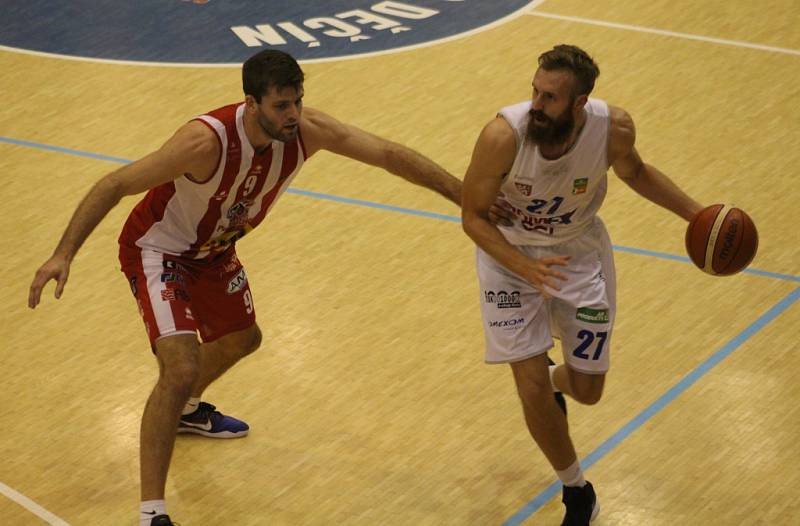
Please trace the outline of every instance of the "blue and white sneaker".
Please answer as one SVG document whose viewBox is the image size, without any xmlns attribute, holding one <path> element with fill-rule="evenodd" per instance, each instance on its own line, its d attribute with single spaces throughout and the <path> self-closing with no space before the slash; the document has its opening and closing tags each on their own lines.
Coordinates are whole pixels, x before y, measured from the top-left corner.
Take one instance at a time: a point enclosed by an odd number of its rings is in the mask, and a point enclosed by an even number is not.
<svg viewBox="0 0 800 526">
<path fill-rule="evenodd" d="M 214 438 L 235 438 L 247 436 L 250 427 L 244 422 L 232 417 L 221 414 L 214 405 L 204 402 L 200 402 L 198 408 L 192 413 L 180 417 L 178 429 L 178 433 L 192 433 Z"/>
</svg>

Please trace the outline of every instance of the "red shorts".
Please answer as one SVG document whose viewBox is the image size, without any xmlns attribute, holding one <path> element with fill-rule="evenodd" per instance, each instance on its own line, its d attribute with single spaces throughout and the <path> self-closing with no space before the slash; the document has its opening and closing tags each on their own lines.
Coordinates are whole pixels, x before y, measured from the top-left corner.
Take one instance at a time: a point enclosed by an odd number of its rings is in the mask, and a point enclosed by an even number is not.
<svg viewBox="0 0 800 526">
<path fill-rule="evenodd" d="M 120 262 L 136 299 L 152 348 L 160 337 L 184 333 L 199 334 L 203 342 L 215 340 L 227 334 L 248 328 L 255 323 L 255 311 L 247 276 L 232 247 L 212 261 L 198 261 L 136 248 L 120 247 Z"/>
</svg>

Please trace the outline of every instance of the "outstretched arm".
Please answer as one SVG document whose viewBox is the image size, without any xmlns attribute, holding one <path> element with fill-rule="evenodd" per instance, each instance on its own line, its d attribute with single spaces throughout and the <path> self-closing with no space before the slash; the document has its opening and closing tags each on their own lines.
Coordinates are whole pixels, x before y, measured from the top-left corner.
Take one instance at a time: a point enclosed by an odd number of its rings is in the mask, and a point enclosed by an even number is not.
<svg viewBox="0 0 800 526">
<path fill-rule="evenodd" d="M 652 202 L 678 215 L 688 221 L 703 209 L 702 205 L 690 197 L 677 186 L 673 181 L 654 166 L 644 163 L 634 146 L 635 140 L 635 127 L 631 118 L 623 109 L 611 107 L 611 129 L 609 143 L 609 160 L 616 174 L 629 186 L 640 195 Z"/>
<path fill-rule="evenodd" d="M 29 291 L 28 306 L 33 309 L 39 304 L 43 287 L 52 279 L 56 280 L 55 298 L 60 298 L 69 274 L 70 263 L 81 246 L 95 228 L 108 213 L 124 196 L 137 194 L 164 183 L 171 181 L 184 174 L 188 174 L 196 180 L 207 180 L 213 170 L 219 154 L 219 146 L 212 132 L 203 123 L 191 122 L 184 126 L 158 150 L 135 162 L 105 176 L 97 182 L 79 204 L 53 254 L 36 272 Z"/>
<path fill-rule="evenodd" d="M 320 111 L 305 107 L 301 122 L 301 129 L 309 155 L 322 149 L 382 168 L 415 184 L 426 187 L 439 193 L 457 205 L 461 204 L 461 182 L 433 161 L 408 147 L 387 140 L 362 130 L 354 126 L 343 123 Z"/>
<path fill-rule="evenodd" d="M 562 256 L 534 260 L 526 256 L 507 241 L 490 218 L 492 207 L 500 190 L 503 178 L 511 168 L 516 154 L 516 141 L 511 128 L 503 118 L 496 118 L 483 129 L 474 149 L 471 161 L 464 179 L 462 209 L 463 229 L 477 245 L 511 271 L 522 277 L 545 296 L 550 297 L 544 286 L 559 290 L 556 279 L 567 279 L 550 266 L 554 265 L 565 265 L 569 258 Z"/>
</svg>

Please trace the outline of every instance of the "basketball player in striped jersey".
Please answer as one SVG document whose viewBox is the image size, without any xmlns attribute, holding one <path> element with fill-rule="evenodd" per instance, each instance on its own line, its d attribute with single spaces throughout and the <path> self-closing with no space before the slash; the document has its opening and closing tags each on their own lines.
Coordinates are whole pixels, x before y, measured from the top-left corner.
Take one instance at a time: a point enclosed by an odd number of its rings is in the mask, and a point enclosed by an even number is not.
<svg viewBox="0 0 800 526">
<path fill-rule="evenodd" d="M 688 221 L 703 208 L 657 169 L 643 162 L 635 148 L 635 131 L 632 119 L 624 110 L 589 97 L 599 70 L 587 53 L 574 46 L 560 45 L 540 56 L 534 77 L 532 99 L 504 108 L 484 127 L 478 139 L 464 180 L 462 208 L 464 230 L 477 244 L 477 269 L 481 290 L 481 310 L 484 323 L 487 363 L 510 363 L 528 429 L 563 483 L 564 526 L 586 526 L 600 510 L 592 484 L 585 481 L 568 429 L 565 406 L 559 411 L 552 392 L 559 391 L 586 405 L 600 401 L 608 365 L 616 305 L 615 273 L 610 239 L 597 213 L 606 195 L 606 173 L 609 167 L 637 193 Z M 501 191 L 515 220 L 496 225 L 490 220 L 490 209 Z M 560 337 L 565 364 L 556 366 L 549 362 L 547 351 L 553 347 L 553 336 Z"/>
<path fill-rule="evenodd" d="M 121 267 L 129 282 L 161 371 L 143 412 L 140 443 L 141 495 L 140 525 L 172 525 L 164 505 L 165 483 L 177 431 L 222 438 L 243 437 L 249 429 L 246 423 L 218 412 L 213 405 L 199 401 L 206 387 L 240 359 L 258 349 L 261 339 L 247 276 L 235 252 L 235 242 L 260 224 L 309 158 L 322 149 L 373 165 L 437 192 L 459 206 L 461 182 L 432 161 L 410 149 L 368 133 L 311 108 L 303 108 L 303 72 L 291 55 L 268 49 L 251 57 L 243 65 L 244 102 L 218 108 L 183 125 L 159 150 L 100 179 L 80 203 L 51 258 L 39 268 L 30 287 L 29 306 L 35 309 L 47 281 L 56 280 L 55 297 L 61 297 L 73 257 L 94 228 L 123 197 L 148 191 L 129 216 L 119 238 Z"/>
</svg>

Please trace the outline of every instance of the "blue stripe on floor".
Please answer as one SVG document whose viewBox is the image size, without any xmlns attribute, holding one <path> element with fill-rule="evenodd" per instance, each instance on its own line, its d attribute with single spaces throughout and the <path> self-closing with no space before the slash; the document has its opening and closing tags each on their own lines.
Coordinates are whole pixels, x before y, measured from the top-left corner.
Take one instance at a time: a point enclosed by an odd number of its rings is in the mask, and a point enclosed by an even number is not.
<svg viewBox="0 0 800 526">
<path fill-rule="evenodd" d="M 287 193 L 359 206 L 364 206 L 382 210 L 459 223 L 461 217 L 400 207 L 351 198 L 293 188 L 288 188 Z M 46 150 L 55 152 L 122 164 L 129 164 L 133 161 L 116 157 L 67 148 L 0 136 L 0 142 L 21 146 Z M 647 256 L 686 263 L 690 262 L 689 257 L 618 245 L 612 245 L 615 251 Z M 780 280 L 800 282 L 800 276 L 775 273 L 758 269 L 748 268 L 742 272 Z"/>
<path fill-rule="evenodd" d="M 775 305 L 706 360 L 685 376 L 644 410 L 582 460 L 581 464 L 584 470 L 588 469 L 602 458 L 668 405 L 742 345 L 749 339 L 790 307 L 800 298 L 800 288 L 796 288 L 782 300 Z M 557 481 L 549 486 L 511 517 L 503 523 L 503 526 L 517 526 L 537 511 L 547 502 L 557 495 L 561 489 L 561 483 Z"/>
</svg>

